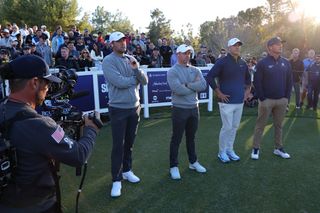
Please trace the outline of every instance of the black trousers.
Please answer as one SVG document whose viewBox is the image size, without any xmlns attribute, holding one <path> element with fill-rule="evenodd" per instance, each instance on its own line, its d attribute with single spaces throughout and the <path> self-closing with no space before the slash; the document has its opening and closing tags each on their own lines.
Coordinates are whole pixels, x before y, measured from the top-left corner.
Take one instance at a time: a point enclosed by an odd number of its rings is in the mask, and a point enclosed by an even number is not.
<svg viewBox="0 0 320 213">
<path fill-rule="evenodd" d="M 132 148 L 134 143 L 138 128 L 138 124 L 140 119 L 140 113 L 141 107 L 140 106 L 130 109 L 124 109 L 112 107 L 109 107 L 109 113 L 111 121 L 113 144 L 111 158 L 112 181 L 122 181 L 122 173 L 130 171 L 132 166 Z"/>
<path fill-rule="evenodd" d="M 173 107 L 172 110 L 172 134 L 170 146 L 170 168 L 178 165 L 178 156 L 179 146 L 181 142 L 184 131 L 186 138 L 186 145 L 189 161 L 191 164 L 197 161 L 197 158 L 195 148 L 195 136 L 198 126 L 199 115 L 199 111 L 198 107 L 192 109 L 188 109 Z"/>
</svg>

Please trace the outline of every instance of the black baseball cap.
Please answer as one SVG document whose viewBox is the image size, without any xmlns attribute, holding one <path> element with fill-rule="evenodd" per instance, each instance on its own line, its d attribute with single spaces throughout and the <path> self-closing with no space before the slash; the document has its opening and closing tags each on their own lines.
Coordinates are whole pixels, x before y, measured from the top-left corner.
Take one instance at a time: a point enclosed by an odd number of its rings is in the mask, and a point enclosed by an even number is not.
<svg viewBox="0 0 320 213">
<path fill-rule="evenodd" d="M 13 73 L 14 78 L 21 79 L 30 79 L 34 77 L 37 77 L 46 79 L 52 82 L 59 83 L 61 82 L 61 79 L 53 75 L 49 72 L 49 68 L 45 61 L 40 57 L 35 55 L 25 55 L 17 58 L 13 60 L 9 63 L 9 65 Z"/>
<path fill-rule="evenodd" d="M 269 41 L 268 39 L 267 45 L 268 47 L 273 45 L 276 44 L 285 43 L 286 41 L 281 39 L 280 37 L 275 37 L 271 38 Z"/>
</svg>

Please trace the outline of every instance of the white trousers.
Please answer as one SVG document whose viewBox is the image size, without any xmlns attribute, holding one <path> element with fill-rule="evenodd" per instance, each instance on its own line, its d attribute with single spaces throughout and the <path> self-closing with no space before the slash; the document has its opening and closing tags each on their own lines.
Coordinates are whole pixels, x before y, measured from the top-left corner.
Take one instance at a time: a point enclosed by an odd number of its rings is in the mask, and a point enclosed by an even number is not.
<svg viewBox="0 0 320 213">
<path fill-rule="evenodd" d="M 222 122 L 222 127 L 220 131 L 219 140 L 219 153 L 233 150 L 233 145 L 235 140 L 236 134 L 236 132 L 240 124 L 242 114 L 243 110 L 243 103 L 239 104 L 231 104 L 221 103 L 219 102 L 220 115 Z"/>
</svg>

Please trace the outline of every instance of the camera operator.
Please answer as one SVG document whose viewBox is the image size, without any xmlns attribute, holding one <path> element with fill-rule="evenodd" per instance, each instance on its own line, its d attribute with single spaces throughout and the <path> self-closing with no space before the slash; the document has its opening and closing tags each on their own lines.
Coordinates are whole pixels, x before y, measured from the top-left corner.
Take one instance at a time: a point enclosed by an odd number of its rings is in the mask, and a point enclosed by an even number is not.
<svg viewBox="0 0 320 213">
<path fill-rule="evenodd" d="M 17 166 L 14 170 L 12 180 L 4 190 L 0 197 L 0 212 L 13 212 L 17 213 L 21 212 L 25 213 L 30 212 L 34 213 L 39 212 L 61 212 L 60 203 L 60 196 L 57 172 L 55 166 L 52 162 L 60 162 L 75 167 L 80 167 L 85 163 L 93 148 L 98 131 L 98 127 L 86 116 L 83 131 L 83 135 L 77 142 L 66 135 L 63 130 L 53 119 L 37 114 L 35 108 L 43 103 L 51 82 L 59 83 L 61 80 L 57 77 L 50 74 L 48 67 L 43 59 L 37 56 L 32 55 L 28 55 L 19 57 L 1 68 L 1 76 L 9 81 L 11 93 L 8 98 L 1 103 L 0 108 L 0 124 L 8 122 L 8 119 L 14 120 L 19 115 L 25 115 L 23 119 L 19 118 L 14 121 L 9 129 L 9 135 L 10 143 L 16 148 L 17 156 Z"/>
</svg>

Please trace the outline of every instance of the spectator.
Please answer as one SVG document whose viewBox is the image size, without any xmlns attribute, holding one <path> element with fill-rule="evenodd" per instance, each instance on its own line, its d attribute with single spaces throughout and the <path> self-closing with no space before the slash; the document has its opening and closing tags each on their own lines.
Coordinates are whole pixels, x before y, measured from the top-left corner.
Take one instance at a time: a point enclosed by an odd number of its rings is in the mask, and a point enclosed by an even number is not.
<svg viewBox="0 0 320 213">
<path fill-rule="evenodd" d="M 226 50 L 223 48 L 220 49 L 220 55 L 219 53 L 218 59 L 222 58 L 226 56 Z"/>
<path fill-rule="evenodd" d="M 319 100 L 320 84 L 320 53 L 317 53 L 314 63 L 313 63 L 307 68 L 308 78 L 308 100 L 308 104 L 307 109 L 311 109 L 311 108 L 315 111 L 317 110 L 318 100 Z"/>
<path fill-rule="evenodd" d="M 102 32 L 98 32 L 98 36 L 97 41 L 100 45 L 104 46 L 104 40 Z"/>
<path fill-rule="evenodd" d="M 59 27 L 56 31 L 56 35 L 53 37 L 52 42 L 52 51 L 55 56 L 57 54 L 59 49 L 61 45 L 65 43 L 64 38 L 64 36 L 62 34 L 62 29 L 60 28 Z"/>
<path fill-rule="evenodd" d="M 205 61 L 203 53 L 199 52 L 198 51 L 196 58 L 196 66 L 199 67 L 205 67 L 206 65 L 206 61 Z"/>
<path fill-rule="evenodd" d="M 135 39 L 133 41 L 134 46 L 137 48 L 137 46 L 141 46 L 140 47 L 144 53 L 146 50 L 147 49 L 145 44 L 144 41 L 141 40 L 139 35 L 137 35 Z"/>
<path fill-rule="evenodd" d="M 216 59 L 211 49 L 208 50 L 208 55 L 207 55 L 209 59 L 210 60 L 206 63 L 215 64 Z"/>
<path fill-rule="evenodd" d="M 89 67 L 93 67 L 93 61 L 91 57 L 90 56 L 88 49 L 83 49 L 81 52 L 78 62 L 79 62 L 79 65 L 80 71 L 88 71 L 89 69 Z"/>
<path fill-rule="evenodd" d="M 76 25 L 72 25 L 71 28 L 71 30 L 73 33 L 74 38 L 76 38 L 80 36 L 80 34 L 77 29 L 77 26 Z"/>
<path fill-rule="evenodd" d="M 31 44 L 30 48 L 32 48 L 30 50 L 31 54 L 36 55 L 40 57 L 42 57 L 41 54 L 36 51 L 36 45 L 35 44 Z"/>
<path fill-rule="evenodd" d="M 22 56 L 23 55 L 31 55 L 31 47 L 27 45 L 26 44 L 23 48 Z"/>
<path fill-rule="evenodd" d="M 51 32 L 47 31 L 47 29 L 46 25 L 42 25 L 41 28 L 42 32 L 47 35 L 47 39 L 48 43 L 50 39 L 50 33 Z M 49 42 L 48 44 L 50 44 Z"/>
<path fill-rule="evenodd" d="M 70 69 L 72 68 L 78 70 L 80 69 L 79 66 L 78 62 L 73 57 L 69 56 L 69 49 L 66 47 L 62 47 L 61 50 L 61 57 L 56 60 L 56 62 L 55 67 L 60 66 L 67 68 L 65 69 Z"/>
<path fill-rule="evenodd" d="M 46 34 L 44 33 L 39 37 L 39 41 L 36 45 L 36 50 L 41 56 L 47 64 L 49 67 L 53 66 L 52 52 L 50 46 L 47 45 L 46 41 L 48 38 Z"/>
<path fill-rule="evenodd" d="M 170 65 L 173 66 L 177 63 L 178 60 L 177 57 L 176 49 L 178 48 L 174 49 L 173 54 L 171 56 L 170 61 Z M 191 50 L 192 52 L 192 49 Z"/>
<path fill-rule="evenodd" d="M 60 45 L 56 54 L 55 57 L 57 59 L 61 57 L 61 50 L 63 47 L 67 47 L 69 42 L 69 38 L 66 34 L 63 38 L 64 39 L 64 43 Z"/>
<path fill-rule="evenodd" d="M 33 35 L 32 42 L 32 43 L 37 44 L 38 43 L 41 36 L 42 36 L 42 32 L 41 29 L 39 29 L 36 31 L 36 35 L 34 37 Z"/>
<path fill-rule="evenodd" d="M 89 31 L 88 29 L 85 29 L 83 34 L 83 38 L 87 49 L 92 46 L 93 40 L 92 36 Z"/>
<path fill-rule="evenodd" d="M 93 43 L 93 47 L 90 53 L 90 55 L 93 61 L 94 66 L 97 67 L 101 68 L 101 63 L 103 59 L 103 53 L 100 48 L 98 44 L 97 43 Z"/>
<path fill-rule="evenodd" d="M 303 63 L 299 58 L 300 51 L 298 48 L 294 48 L 292 51 L 292 59 L 290 59 L 290 63 L 292 68 L 293 88 L 294 86 L 295 95 L 296 109 L 300 109 L 300 87 L 302 78 L 303 70 L 304 72 L 304 67 Z"/>
<path fill-rule="evenodd" d="M 19 27 L 15 24 L 13 24 L 12 27 L 12 32 L 10 36 L 11 38 L 11 40 L 16 40 L 18 42 L 18 46 L 21 46 L 23 42 L 19 29 Z"/>
<path fill-rule="evenodd" d="M 80 52 L 84 49 L 86 48 L 85 43 L 83 37 L 78 37 L 76 40 L 76 42 L 75 47 L 78 52 Z"/>
<path fill-rule="evenodd" d="M 8 50 L 6 49 L 1 49 L 0 52 L 0 65 L 4 64 L 9 63 L 10 59 L 10 54 Z"/>
<path fill-rule="evenodd" d="M 152 54 L 153 50 L 155 47 L 154 42 L 153 44 L 152 42 L 148 44 L 147 47 L 146 53 L 146 57 L 150 58 Z"/>
<path fill-rule="evenodd" d="M 300 107 L 302 107 L 304 103 L 304 100 L 307 94 L 308 88 L 308 76 L 307 71 L 309 67 L 310 66 L 314 63 L 315 59 L 315 51 L 314 49 L 310 49 L 308 52 L 308 57 L 303 60 L 304 67 L 304 71 L 302 77 L 302 90 L 300 98 Z"/>
<path fill-rule="evenodd" d="M 112 48 L 108 40 L 107 41 L 106 39 L 105 44 L 102 50 L 103 54 L 104 57 L 112 53 Z"/>
<path fill-rule="evenodd" d="M 28 28 L 28 35 L 26 36 L 24 44 L 26 45 L 30 45 L 29 46 L 32 44 L 32 40 L 35 35 L 32 28 Z"/>
<path fill-rule="evenodd" d="M 161 66 L 165 67 L 169 67 L 171 66 L 170 63 L 170 59 L 173 52 L 171 48 L 169 47 L 171 46 L 168 46 L 167 40 L 168 39 L 164 38 L 162 40 L 162 46 L 160 48 L 160 53 L 163 58 L 163 65 Z"/>
<path fill-rule="evenodd" d="M 71 30 L 69 31 L 67 36 L 69 37 L 69 41 L 74 42 L 75 44 L 76 38 L 75 34 L 74 36 L 74 31 Z"/>
<path fill-rule="evenodd" d="M 150 58 L 150 63 L 148 67 L 149 68 L 158 68 L 162 67 L 163 61 L 163 59 L 161 55 L 160 54 L 159 49 L 160 48 L 157 47 L 153 48 L 153 50 L 152 54 Z"/>
<path fill-rule="evenodd" d="M 0 47 L 5 47 L 9 48 L 11 47 L 11 43 L 12 39 L 10 36 L 10 33 L 8 29 L 4 29 L 2 35 L 3 33 L 3 37 L 0 40 Z"/>
<path fill-rule="evenodd" d="M 135 51 L 133 53 L 134 56 L 141 65 L 145 65 L 149 64 L 149 61 L 144 52 L 139 44 L 136 47 Z"/>
<path fill-rule="evenodd" d="M 11 43 L 11 47 L 9 48 L 10 54 L 10 60 L 13 60 L 21 55 L 21 53 L 22 49 L 17 45 L 19 44 L 17 40 L 12 40 Z"/>
<path fill-rule="evenodd" d="M 74 42 L 73 41 L 69 41 L 67 45 L 67 46 L 69 50 L 69 56 L 73 57 L 76 61 L 79 57 L 79 53 L 76 49 L 74 45 Z"/>
</svg>

